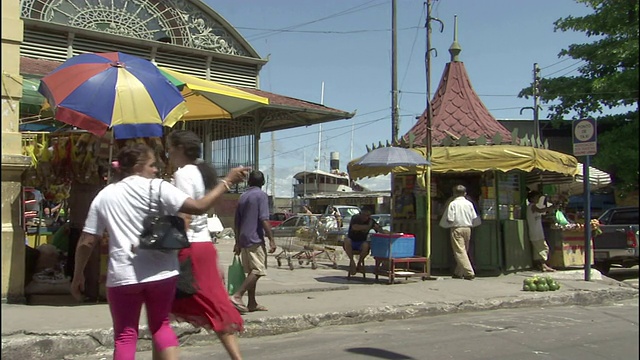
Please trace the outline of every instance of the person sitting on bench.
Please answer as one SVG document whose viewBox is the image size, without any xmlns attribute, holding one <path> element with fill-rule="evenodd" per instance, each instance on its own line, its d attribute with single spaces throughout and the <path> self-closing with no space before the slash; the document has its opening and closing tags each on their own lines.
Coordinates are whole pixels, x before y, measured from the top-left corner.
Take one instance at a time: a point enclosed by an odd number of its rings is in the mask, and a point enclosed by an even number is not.
<svg viewBox="0 0 640 360">
<path fill-rule="evenodd" d="M 372 212 L 368 209 L 363 209 L 360 214 L 354 215 L 351 219 L 348 231 L 348 236 L 344 241 L 343 247 L 350 260 L 349 274 L 354 275 L 358 272 L 364 273 L 364 260 L 369 253 L 370 246 L 367 240 L 368 235 L 371 229 L 375 230 L 377 232 L 385 232 L 375 220 L 370 216 Z M 354 252 L 359 252 L 359 258 L 357 264 L 354 260 Z"/>
</svg>

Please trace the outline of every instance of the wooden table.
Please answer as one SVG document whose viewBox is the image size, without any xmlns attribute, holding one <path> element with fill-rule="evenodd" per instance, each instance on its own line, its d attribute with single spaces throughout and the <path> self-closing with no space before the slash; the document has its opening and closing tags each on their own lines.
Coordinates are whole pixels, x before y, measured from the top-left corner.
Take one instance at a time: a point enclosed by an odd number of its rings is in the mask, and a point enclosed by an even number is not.
<svg viewBox="0 0 640 360">
<path fill-rule="evenodd" d="M 376 282 L 378 279 L 379 275 L 387 276 L 389 285 L 393 283 L 396 277 L 404 278 L 406 279 L 410 277 L 420 277 L 424 280 L 426 280 L 428 276 L 427 269 L 427 257 L 412 257 L 394 258 L 374 257 L 375 261 L 375 266 L 374 271 Z M 421 264 L 422 272 L 411 269 L 409 265 L 413 263 Z"/>
</svg>

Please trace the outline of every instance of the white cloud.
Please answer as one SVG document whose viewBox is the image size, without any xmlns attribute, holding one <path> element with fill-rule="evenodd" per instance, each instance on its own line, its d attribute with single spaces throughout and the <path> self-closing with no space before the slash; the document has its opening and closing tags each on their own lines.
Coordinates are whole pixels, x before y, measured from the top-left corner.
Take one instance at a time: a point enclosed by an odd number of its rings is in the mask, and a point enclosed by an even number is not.
<svg viewBox="0 0 640 360">
<path fill-rule="evenodd" d="M 383 176 L 379 176 L 377 177 L 358 180 L 357 183 L 366 188 L 372 191 L 390 191 L 391 187 L 391 179 L 390 175 L 385 175 Z"/>
</svg>

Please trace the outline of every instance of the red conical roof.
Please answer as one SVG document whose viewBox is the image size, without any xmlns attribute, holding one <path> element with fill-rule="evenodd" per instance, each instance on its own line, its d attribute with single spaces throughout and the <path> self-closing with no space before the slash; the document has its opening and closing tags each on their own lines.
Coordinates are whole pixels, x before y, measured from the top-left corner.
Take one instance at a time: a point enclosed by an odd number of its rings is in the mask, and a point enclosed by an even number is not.
<svg viewBox="0 0 640 360">
<path fill-rule="evenodd" d="M 473 89 L 464 65 L 459 59 L 459 55 L 462 49 L 457 39 L 457 16 L 454 16 L 454 40 L 449 50 L 451 57 L 451 62 L 446 65 L 439 85 L 431 104 L 432 109 L 431 130 L 431 146 L 439 146 L 448 135 L 458 139 L 465 136 L 470 140 L 474 140 L 483 136 L 487 139 L 487 143 L 492 143 L 494 135 L 500 134 L 502 138 L 501 143 L 511 143 L 511 133 L 493 117 Z M 412 133 L 415 135 L 414 143 L 421 144 L 426 144 L 426 136 L 427 108 L 419 120 L 404 137 L 405 142 L 409 140 L 408 135 Z"/>
<path fill-rule="evenodd" d="M 493 117 L 475 92 L 472 86 L 463 62 L 452 61 L 446 65 L 439 85 L 432 102 L 433 113 L 432 118 L 432 146 L 439 146 L 444 138 L 449 134 L 459 138 L 465 136 L 471 140 L 484 136 L 488 139 L 488 144 L 496 134 L 501 134 L 503 143 L 511 143 L 511 133 Z M 418 121 L 405 136 L 406 141 L 410 133 L 415 133 L 415 144 L 425 144 L 426 128 L 426 108 Z"/>
</svg>

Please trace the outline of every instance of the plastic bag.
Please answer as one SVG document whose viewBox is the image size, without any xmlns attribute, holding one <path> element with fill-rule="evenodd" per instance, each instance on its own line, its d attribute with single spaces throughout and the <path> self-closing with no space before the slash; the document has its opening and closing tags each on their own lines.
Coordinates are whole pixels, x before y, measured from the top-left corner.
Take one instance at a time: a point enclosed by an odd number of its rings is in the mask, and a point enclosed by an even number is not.
<svg viewBox="0 0 640 360">
<path fill-rule="evenodd" d="M 566 218 L 562 211 L 558 210 L 557 209 L 555 214 L 556 222 L 557 223 L 563 226 L 569 224 L 569 222 Z"/>
<path fill-rule="evenodd" d="M 52 238 L 51 244 L 57 248 L 60 251 L 67 254 L 68 248 L 70 228 L 68 223 L 66 223 L 57 230 L 54 234 Z"/>
<path fill-rule="evenodd" d="M 229 295 L 233 294 L 240 288 L 246 277 L 242 264 L 238 255 L 234 255 L 234 258 L 231 265 L 228 268 L 227 290 Z"/>
</svg>

